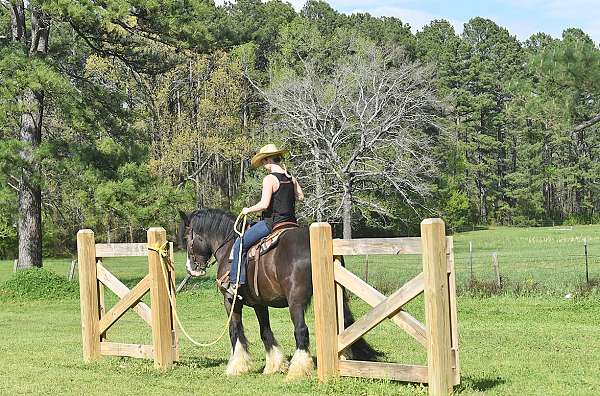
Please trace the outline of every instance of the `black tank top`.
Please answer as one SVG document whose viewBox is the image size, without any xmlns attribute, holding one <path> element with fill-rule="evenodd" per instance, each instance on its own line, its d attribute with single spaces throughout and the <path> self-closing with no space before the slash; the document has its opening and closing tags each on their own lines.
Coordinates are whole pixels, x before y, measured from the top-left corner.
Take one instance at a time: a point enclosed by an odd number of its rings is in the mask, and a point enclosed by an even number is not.
<svg viewBox="0 0 600 396">
<path fill-rule="evenodd" d="M 262 218 L 267 221 L 271 228 L 275 225 L 282 222 L 289 221 L 296 222 L 295 211 L 295 191 L 292 179 L 285 174 L 272 172 L 271 175 L 275 176 L 279 181 L 279 189 L 273 193 L 271 199 L 269 206 L 262 214 Z"/>
</svg>

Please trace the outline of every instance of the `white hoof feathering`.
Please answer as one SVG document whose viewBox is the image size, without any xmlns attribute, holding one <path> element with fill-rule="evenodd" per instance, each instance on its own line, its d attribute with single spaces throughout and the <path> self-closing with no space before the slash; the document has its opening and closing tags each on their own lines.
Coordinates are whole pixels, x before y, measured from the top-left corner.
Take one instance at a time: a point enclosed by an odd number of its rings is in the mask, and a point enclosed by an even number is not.
<svg viewBox="0 0 600 396">
<path fill-rule="evenodd" d="M 311 376 L 313 369 L 313 362 L 312 358 L 308 352 L 303 350 L 296 350 L 296 351 L 291 361 L 286 379 L 287 381 Z"/>
<path fill-rule="evenodd" d="M 238 375 L 249 372 L 250 368 L 251 358 L 248 352 L 238 340 L 236 343 L 235 348 L 229 360 L 226 370 L 226 375 Z"/>
<path fill-rule="evenodd" d="M 265 367 L 263 372 L 264 374 L 285 373 L 288 368 L 288 362 L 284 355 L 278 346 L 273 346 L 270 351 L 266 352 L 266 358 Z"/>
<path fill-rule="evenodd" d="M 353 354 L 351 350 L 350 349 L 347 349 L 343 350 L 342 354 L 340 357 L 341 360 L 352 360 L 353 358 Z"/>
</svg>

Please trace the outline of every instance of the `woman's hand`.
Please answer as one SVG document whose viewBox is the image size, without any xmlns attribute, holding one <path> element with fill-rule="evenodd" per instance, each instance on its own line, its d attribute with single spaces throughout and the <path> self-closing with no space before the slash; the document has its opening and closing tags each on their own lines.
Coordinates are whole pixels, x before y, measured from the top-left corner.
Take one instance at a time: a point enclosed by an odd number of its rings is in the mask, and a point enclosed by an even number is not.
<svg viewBox="0 0 600 396">
<path fill-rule="evenodd" d="M 249 208 L 248 207 L 244 207 L 241 212 L 243 216 L 244 215 L 248 215 L 250 212 Z"/>
</svg>

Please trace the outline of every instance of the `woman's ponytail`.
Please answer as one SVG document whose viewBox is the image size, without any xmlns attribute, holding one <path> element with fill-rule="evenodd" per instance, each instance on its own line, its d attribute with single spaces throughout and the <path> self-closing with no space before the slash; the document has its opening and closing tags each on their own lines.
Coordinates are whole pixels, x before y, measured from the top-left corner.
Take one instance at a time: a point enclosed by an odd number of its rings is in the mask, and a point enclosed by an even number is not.
<svg viewBox="0 0 600 396">
<path fill-rule="evenodd" d="M 284 164 L 282 161 L 281 166 L 284 170 L 285 171 L 285 175 L 290 178 L 292 178 L 291 174 L 289 173 L 287 168 L 285 164 L 285 162 Z"/>
</svg>

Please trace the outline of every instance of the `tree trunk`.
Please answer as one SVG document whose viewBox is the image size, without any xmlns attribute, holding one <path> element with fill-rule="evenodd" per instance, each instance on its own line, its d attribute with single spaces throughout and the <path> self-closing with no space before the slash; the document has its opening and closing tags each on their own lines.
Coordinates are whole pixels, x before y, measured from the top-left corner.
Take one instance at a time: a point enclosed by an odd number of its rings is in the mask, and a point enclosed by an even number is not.
<svg viewBox="0 0 600 396">
<path fill-rule="evenodd" d="M 29 165 L 21 170 L 21 177 L 19 185 L 19 218 L 18 222 L 19 242 L 19 268 L 42 267 L 42 235 L 41 212 L 41 191 L 39 185 L 39 181 L 35 180 L 35 174 L 37 170 L 33 152 L 41 144 L 41 129 L 43 98 L 43 94 L 34 92 L 27 89 L 21 100 L 24 107 L 31 110 L 22 114 L 21 121 L 20 140 L 28 145 L 20 153 L 21 158 Z"/>
<path fill-rule="evenodd" d="M 343 239 L 352 239 L 352 186 L 351 181 L 348 181 L 344 187 L 344 195 L 342 205 L 343 213 L 342 217 L 343 219 Z"/>
<path fill-rule="evenodd" d="M 323 200 L 323 191 L 321 177 L 320 160 L 320 152 L 318 146 L 315 144 L 313 148 L 314 162 L 315 190 L 317 198 L 316 217 L 316 222 L 322 222 L 323 220 L 322 206 Z"/>
<path fill-rule="evenodd" d="M 23 1 L 18 0 L 11 3 L 11 33 L 12 41 L 17 42 L 24 44 L 26 43 L 26 32 L 25 15 L 25 11 Z"/>
<path fill-rule="evenodd" d="M 31 8 L 31 37 L 30 56 L 36 56 L 45 57 L 48 50 L 48 44 L 50 24 L 50 18 L 40 10 L 33 6 Z"/>
<path fill-rule="evenodd" d="M 34 152 L 41 143 L 41 139 L 44 99 L 44 92 L 31 90 L 27 88 L 18 100 L 25 110 L 21 117 L 20 124 L 20 140 L 27 145 L 19 154 L 27 165 L 21 170 L 18 199 L 19 212 L 18 221 L 19 243 L 19 268 L 25 268 L 42 267 L 42 230 L 41 207 L 41 192 L 39 180 L 35 180 L 38 172 L 38 165 L 35 161 Z M 44 57 L 47 53 L 50 22 L 47 16 L 33 6 L 31 12 L 31 44 L 29 50 L 30 57 Z M 25 26 L 24 9 L 22 1 L 13 4 L 13 12 L 12 21 L 24 26 L 13 26 L 13 41 L 23 43 L 27 41 L 17 35 L 19 34 L 25 35 Z"/>
</svg>

